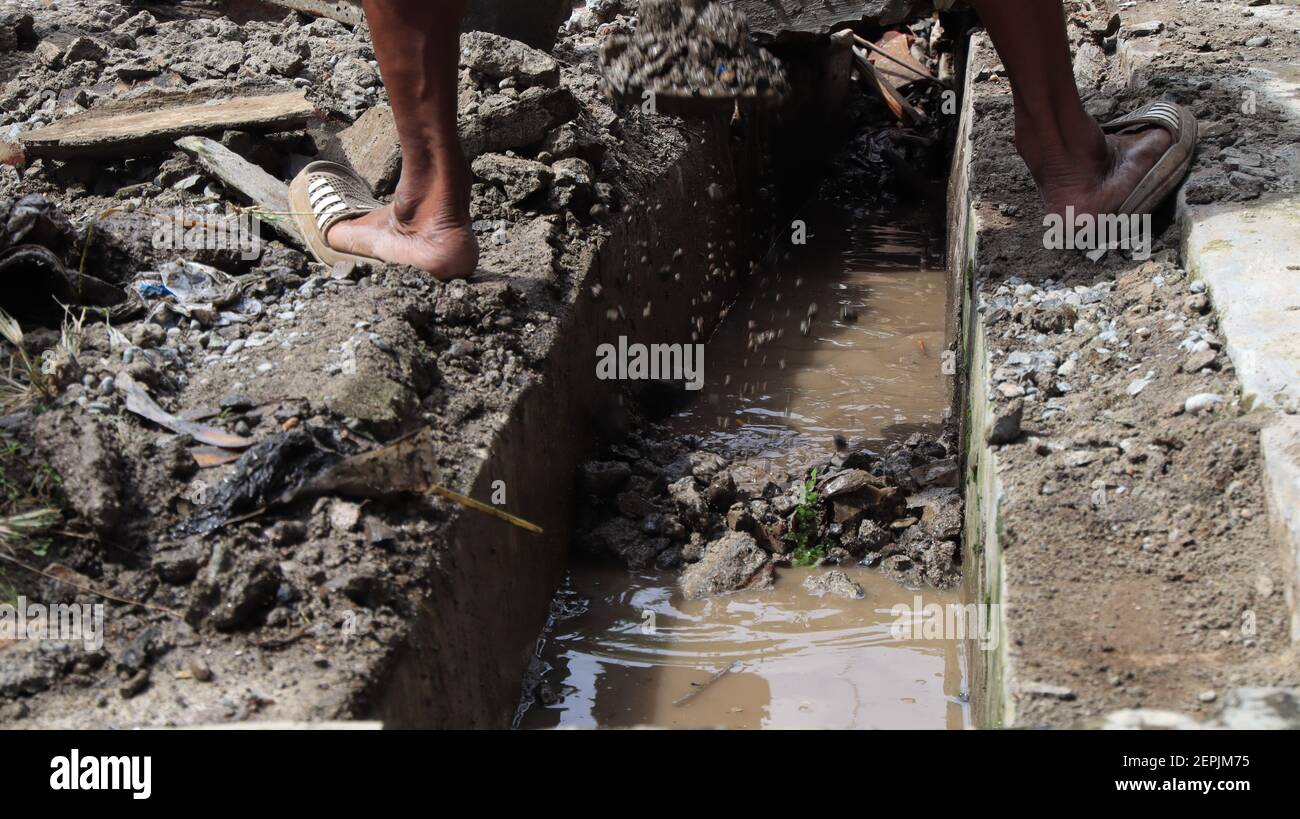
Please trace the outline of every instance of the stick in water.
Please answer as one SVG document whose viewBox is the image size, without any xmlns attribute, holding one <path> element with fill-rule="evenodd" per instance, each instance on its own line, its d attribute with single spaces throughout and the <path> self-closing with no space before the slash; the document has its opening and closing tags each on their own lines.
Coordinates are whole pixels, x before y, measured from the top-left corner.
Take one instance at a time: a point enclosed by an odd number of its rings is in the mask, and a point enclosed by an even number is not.
<svg viewBox="0 0 1300 819">
<path fill-rule="evenodd" d="M 731 664 L 718 671 L 708 680 L 700 684 L 692 684 L 697 686 L 689 692 L 673 702 L 673 705 L 679 707 L 688 703 L 723 677 L 730 673 L 740 662 L 734 660 Z"/>
</svg>

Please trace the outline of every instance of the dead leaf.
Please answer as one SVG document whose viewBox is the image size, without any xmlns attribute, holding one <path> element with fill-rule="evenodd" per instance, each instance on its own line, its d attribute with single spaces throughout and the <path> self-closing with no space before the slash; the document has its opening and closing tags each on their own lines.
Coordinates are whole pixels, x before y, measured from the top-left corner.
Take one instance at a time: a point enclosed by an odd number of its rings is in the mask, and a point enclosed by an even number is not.
<svg viewBox="0 0 1300 819">
<path fill-rule="evenodd" d="M 254 439 L 233 435 L 217 428 L 193 422 L 183 420 L 163 410 L 152 398 L 142 386 L 124 373 L 118 377 L 117 388 L 126 395 L 126 409 L 175 433 L 191 435 L 194 439 L 206 444 L 227 449 L 245 449 L 256 443 Z"/>
</svg>

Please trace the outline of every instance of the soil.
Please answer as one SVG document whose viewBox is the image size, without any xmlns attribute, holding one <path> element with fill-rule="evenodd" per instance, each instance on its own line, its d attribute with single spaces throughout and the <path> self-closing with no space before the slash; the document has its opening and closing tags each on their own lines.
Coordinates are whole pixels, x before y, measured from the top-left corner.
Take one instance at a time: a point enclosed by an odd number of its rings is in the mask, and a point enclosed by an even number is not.
<svg viewBox="0 0 1300 819">
<path fill-rule="evenodd" d="M 781 64 L 767 51 L 753 44 L 745 16 L 723 3 L 687 0 L 640 0 L 639 25 L 634 31 L 617 33 L 608 39 L 602 51 L 605 77 L 613 95 L 620 97 L 639 97 L 643 91 L 670 96 L 737 97 L 780 97 L 789 89 Z"/>
<path fill-rule="evenodd" d="M 597 57 L 603 33 L 595 20 L 571 25 L 554 53 L 554 69 L 524 49 L 479 42 L 460 73 L 462 124 L 476 156 L 472 214 L 484 255 L 473 281 L 443 284 L 398 267 L 324 269 L 265 233 L 263 251 L 249 260 L 235 248 L 185 252 L 186 271 L 224 291 L 215 304 L 200 308 L 157 295 L 163 272 L 180 254 L 156 247 L 154 216 L 177 208 L 220 215 L 237 202 L 180 150 L 96 162 L 39 160 L 0 165 L 0 202 L 67 215 L 76 241 L 43 240 L 61 267 L 95 276 L 126 298 L 109 312 L 70 326 L 76 349 L 60 344 L 59 315 L 24 323 L 27 355 L 50 361 L 50 393 L 2 417 L 7 515 L 53 505 L 59 525 L 3 552 L 44 575 L 7 563 L 0 570 L 6 598 L 108 604 L 106 643 L 99 651 L 51 641 L 0 644 L 0 723 L 30 726 L 187 724 L 261 718 L 344 718 L 364 713 L 366 687 L 394 656 L 444 547 L 443 533 L 462 508 L 437 497 L 384 492 L 296 499 L 287 490 L 314 471 L 358 453 L 373 453 L 419 429 L 436 460 L 421 466 L 446 487 L 464 492 L 514 400 L 535 381 L 576 283 L 608 229 L 682 150 L 686 136 L 672 119 L 616 114 L 602 92 Z M 20 43 L 0 57 L 0 139 L 105 102 L 159 88 L 305 87 L 325 119 L 308 130 L 267 135 L 227 132 L 222 142 L 284 180 L 335 133 L 385 100 L 366 30 L 294 15 L 229 19 L 200 4 L 148 5 L 149 12 L 109 2 L 16 3 L 0 28 Z M 174 434 L 126 409 L 126 382 L 137 385 L 168 414 L 259 444 L 235 464 L 226 455 L 200 469 L 204 450 L 190 433 Z M 39 284 L 31 266 L 5 272 Z"/>
<path fill-rule="evenodd" d="M 1214 692 L 1234 685 L 1300 685 L 1295 653 L 1288 637 L 1280 551 L 1269 533 L 1258 434 L 1263 419 L 1243 402 L 1204 285 L 1189 279 L 1178 258 L 1178 228 L 1167 209 L 1156 217 L 1157 240 L 1150 260 L 1130 260 L 1113 251 L 1097 265 L 1077 253 L 1043 249 L 1042 210 L 1031 179 L 1014 151 L 1011 98 L 1000 67 L 991 62 L 977 69 L 972 189 L 983 224 L 976 295 L 995 370 L 989 388 L 1003 417 L 1023 405 L 1022 432 L 998 450 L 999 476 L 1004 488 L 1002 546 L 1007 554 L 1006 601 L 1015 611 L 1011 659 L 1022 688 L 1014 692 L 1017 725 L 1089 725 L 1112 708 L 1155 707 L 1205 716 L 1217 708 Z M 1190 202 L 1246 200 L 1294 186 L 1294 126 L 1267 105 L 1244 114 L 1240 86 L 1255 59 L 1295 62 L 1294 9 L 1263 14 L 1240 6 L 1153 2 L 1123 13 L 1124 29 L 1152 19 L 1164 22 L 1163 45 L 1131 89 L 1121 79 L 1103 14 L 1069 2 L 1075 47 L 1096 59 L 1095 82 L 1085 84 L 1089 109 L 1118 115 L 1164 93 L 1191 107 L 1203 125 L 1199 154 L 1185 192 Z M 1234 171 L 1224 159 L 1237 152 L 1263 158 L 1259 175 Z M 1271 34 L 1271 47 L 1243 49 L 1246 38 Z M 1001 425 L 1000 436 L 1015 433 L 1013 423 Z"/>
</svg>

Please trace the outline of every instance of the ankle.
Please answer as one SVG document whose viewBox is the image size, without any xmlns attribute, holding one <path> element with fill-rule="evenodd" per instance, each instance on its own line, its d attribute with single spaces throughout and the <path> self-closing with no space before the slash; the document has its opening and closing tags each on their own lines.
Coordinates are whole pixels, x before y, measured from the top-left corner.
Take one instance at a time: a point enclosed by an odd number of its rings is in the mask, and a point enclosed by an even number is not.
<svg viewBox="0 0 1300 819">
<path fill-rule="evenodd" d="M 468 224 L 470 208 L 470 181 L 466 164 L 460 157 L 449 157 L 439 163 L 420 163 L 404 167 L 392 199 L 393 218 L 400 227 L 416 229 L 434 227 L 458 226 Z"/>
</svg>

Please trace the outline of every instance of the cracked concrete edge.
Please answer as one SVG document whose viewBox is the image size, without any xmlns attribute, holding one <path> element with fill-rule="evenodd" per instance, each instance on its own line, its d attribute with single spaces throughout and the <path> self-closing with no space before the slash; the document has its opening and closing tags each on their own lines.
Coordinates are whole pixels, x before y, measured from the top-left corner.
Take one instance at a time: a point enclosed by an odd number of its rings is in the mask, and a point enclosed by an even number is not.
<svg viewBox="0 0 1300 819">
<path fill-rule="evenodd" d="M 1193 206 L 1180 195 L 1178 206 L 1184 264 L 1192 276 L 1204 281 L 1218 312 L 1226 349 L 1237 371 L 1245 399 L 1256 408 L 1277 416 L 1260 431 L 1271 528 L 1277 538 L 1288 580 L 1285 591 L 1290 614 L 1292 642 L 1300 642 L 1300 511 L 1300 420 L 1290 414 L 1300 409 L 1300 246 L 1300 192 L 1245 203 Z M 1256 105 L 1278 105 L 1296 132 L 1300 134 L 1300 84 L 1267 66 L 1256 66 L 1241 86 Z M 1300 177 L 1300 152 L 1293 148 L 1282 160 L 1292 165 L 1290 172 Z"/>
<path fill-rule="evenodd" d="M 963 536 L 964 593 L 967 602 L 989 607 L 999 639 L 994 649 L 984 650 L 974 641 L 967 641 L 966 650 L 970 695 L 977 708 L 972 720 L 980 728 L 1010 727 L 1015 721 L 1014 697 L 1015 669 L 1009 648 L 1015 621 L 1009 617 L 1001 541 L 1001 511 L 1003 495 L 996 449 L 986 444 L 983 432 L 992 402 L 987 389 L 992 369 L 983 324 L 975 309 L 974 282 L 979 252 L 980 218 L 973 205 L 970 189 L 971 166 L 973 161 L 974 69 L 986 53 L 991 53 L 992 44 L 985 34 L 974 34 L 969 45 L 962 111 L 949 186 L 949 259 L 952 266 L 950 301 L 960 346 L 958 359 L 962 362 L 955 409 L 962 420 L 966 514 Z"/>
<path fill-rule="evenodd" d="M 1255 202 L 1197 206 L 1188 204 L 1184 195 L 1179 195 L 1177 216 L 1182 231 L 1181 254 L 1188 273 L 1204 281 L 1218 311 L 1227 351 L 1237 371 L 1246 400 L 1265 411 L 1296 410 L 1300 405 L 1300 288 L 1294 284 L 1300 259 L 1300 194 L 1293 193 Z M 1270 495 L 1270 519 L 1290 577 L 1287 592 L 1293 642 L 1300 642 L 1300 528 L 1295 519 L 1296 502 L 1300 499 L 1300 447 L 1295 446 L 1297 423 L 1284 416 L 1261 431 L 1265 478 Z M 1278 106 L 1300 132 L 1300 85 L 1293 65 L 1254 65 L 1248 77 L 1235 81 L 1247 103 Z M 1158 50 L 1154 41 L 1128 39 L 1119 45 L 1118 64 L 1130 87 L 1142 82 Z M 1300 177 L 1300 149 L 1294 146 L 1282 160 L 1290 163 L 1292 172 Z M 1269 14 L 1267 6 L 1254 11 Z"/>
<path fill-rule="evenodd" d="M 1289 581 L 1284 591 L 1290 614 L 1291 635 L 1293 642 L 1300 641 L 1300 418 L 1293 416 L 1284 416 L 1261 431 L 1261 444 L 1265 461 L 1266 485 L 1268 491 L 1270 524 L 1283 549 L 1283 566 Z"/>
</svg>

